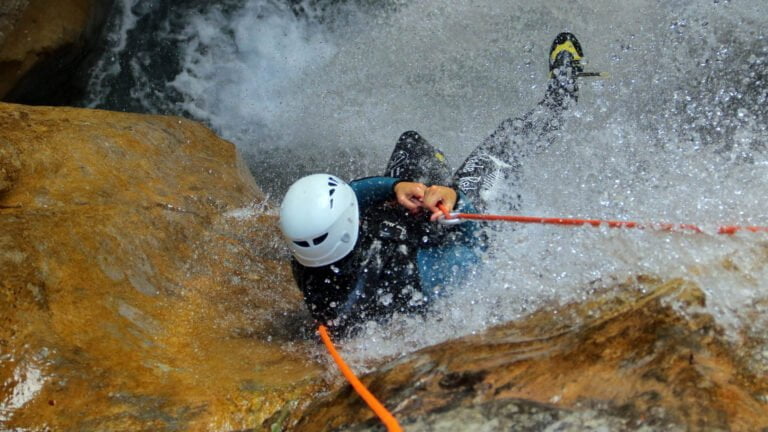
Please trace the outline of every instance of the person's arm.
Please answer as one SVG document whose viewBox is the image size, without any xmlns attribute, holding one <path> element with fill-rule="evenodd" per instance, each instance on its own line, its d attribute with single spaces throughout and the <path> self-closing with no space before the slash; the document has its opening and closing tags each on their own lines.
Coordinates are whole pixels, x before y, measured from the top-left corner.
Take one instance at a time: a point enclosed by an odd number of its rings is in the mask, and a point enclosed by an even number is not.
<svg viewBox="0 0 768 432">
<path fill-rule="evenodd" d="M 403 181 L 399 179 L 390 177 L 366 177 L 368 178 L 357 179 L 348 183 L 355 193 L 357 198 L 359 207 L 362 209 L 383 201 L 395 200 L 394 186 Z"/>
<path fill-rule="evenodd" d="M 414 213 L 418 213 L 423 207 L 432 213 L 431 220 L 435 220 L 443 213 L 438 207 L 438 203 L 442 203 L 449 211 L 453 209 L 459 197 L 455 189 L 445 186 L 437 185 L 427 186 L 421 183 L 410 182 L 390 177 L 369 177 L 349 182 L 357 197 L 359 207 L 364 208 L 379 202 L 396 199 L 399 204 Z"/>
</svg>

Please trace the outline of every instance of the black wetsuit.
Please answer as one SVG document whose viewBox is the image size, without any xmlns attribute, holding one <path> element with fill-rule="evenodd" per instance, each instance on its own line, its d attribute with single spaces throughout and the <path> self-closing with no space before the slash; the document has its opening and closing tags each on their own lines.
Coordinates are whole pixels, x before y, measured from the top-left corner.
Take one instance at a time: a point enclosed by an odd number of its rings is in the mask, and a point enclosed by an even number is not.
<svg viewBox="0 0 768 432">
<path fill-rule="evenodd" d="M 428 184 L 447 184 L 450 173 L 442 155 L 415 132 L 407 132 L 401 137 L 385 176 L 360 179 L 349 183 L 358 198 L 361 224 L 357 243 L 349 255 L 330 265 L 316 268 L 303 266 L 294 260 L 293 265 L 294 276 L 304 295 L 306 303 L 314 318 L 338 330 L 353 324 L 371 319 L 385 320 L 394 312 L 412 313 L 425 310 L 430 301 L 463 281 L 479 263 L 482 245 L 475 231 L 476 224 L 443 225 L 428 221 L 430 214 L 426 212 L 414 217 L 396 202 L 393 188 L 400 180 L 415 181 Z M 413 150 L 415 145 L 426 151 L 421 154 L 429 159 L 426 163 L 410 165 L 413 159 L 396 157 L 401 149 Z M 475 206 L 459 191 L 456 210 L 463 212 L 476 212 Z"/>
</svg>

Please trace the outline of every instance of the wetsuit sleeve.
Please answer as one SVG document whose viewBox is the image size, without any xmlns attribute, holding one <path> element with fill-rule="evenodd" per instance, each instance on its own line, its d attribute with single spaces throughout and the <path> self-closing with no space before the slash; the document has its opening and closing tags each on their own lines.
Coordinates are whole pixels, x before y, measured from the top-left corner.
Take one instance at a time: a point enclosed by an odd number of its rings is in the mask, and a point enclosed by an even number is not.
<svg viewBox="0 0 768 432">
<path fill-rule="evenodd" d="M 453 211 L 459 213 L 478 213 L 477 209 L 470 199 L 459 189 L 456 188 L 454 189 L 457 193 L 457 201 Z"/>
<path fill-rule="evenodd" d="M 402 180 L 390 177 L 367 177 L 350 182 L 349 184 L 357 196 L 359 206 L 362 212 L 363 210 L 381 202 L 395 199 L 394 186 Z"/>
<path fill-rule="evenodd" d="M 381 202 L 396 199 L 394 192 L 395 185 L 404 180 L 390 177 L 368 177 L 352 181 L 349 183 L 357 197 L 359 206 L 364 209 Z M 453 211 L 463 213 L 477 213 L 477 209 L 465 193 L 457 188 L 453 188 L 457 193 L 457 201 Z"/>
</svg>

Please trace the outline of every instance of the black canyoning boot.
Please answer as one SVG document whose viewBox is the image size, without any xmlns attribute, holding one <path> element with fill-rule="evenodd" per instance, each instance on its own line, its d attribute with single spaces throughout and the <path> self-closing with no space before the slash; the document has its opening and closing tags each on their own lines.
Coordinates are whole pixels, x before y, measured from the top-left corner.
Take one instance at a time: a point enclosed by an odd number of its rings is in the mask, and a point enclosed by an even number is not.
<svg viewBox="0 0 768 432">
<path fill-rule="evenodd" d="M 576 37 L 572 33 L 564 32 L 557 35 L 552 44 L 549 55 L 549 72 L 550 80 L 547 91 L 555 104 L 562 106 L 566 99 L 570 99 L 574 101 L 578 101 L 578 88 L 577 79 L 583 72 L 582 61 L 584 57 L 581 45 Z"/>
</svg>

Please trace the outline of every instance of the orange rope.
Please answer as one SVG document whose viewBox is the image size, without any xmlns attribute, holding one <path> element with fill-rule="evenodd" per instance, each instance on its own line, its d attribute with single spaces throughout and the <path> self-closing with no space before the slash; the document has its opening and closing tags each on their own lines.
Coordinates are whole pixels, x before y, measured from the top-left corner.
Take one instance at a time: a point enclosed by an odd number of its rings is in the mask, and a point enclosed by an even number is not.
<svg viewBox="0 0 768 432">
<path fill-rule="evenodd" d="M 501 221 L 523 223 L 532 223 L 576 226 L 587 225 L 595 227 L 606 226 L 610 228 L 624 228 L 653 229 L 665 231 L 676 231 L 687 230 L 700 233 L 704 231 L 697 226 L 690 224 L 680 224 L 660 223 L 640 224 L 636 222 L 626 221 L 615 221 L 591 219 L 552 218 L 508 215 L 497 215 L 462 213 L 457 213 L 451 214 L 444 205 L 440 204 L 438 206 L 445 215 L 446 219 L 456 219 L 491 221 Z M 739 231 L 762 232 L 768 232 L 768 227 L 762 226 L 722 226 L 718 228 L 717 233 L 731 235 Z"/>
<path fill-rule="evenodd" d="M 402 428 L 392 414 L 378 401 L 374 395 L 370 393 L 362 382 L 356 377 L 354 373 L 345 362 L 335 348 L 328 334 L 327 329 L 324 325 L 320 325 L 318 330 L 322 340 L 342 373 L 355 390 L 360 396 L 381 420 L 387 428 L 388 432 L 402 432 Z"/>
</svg>

